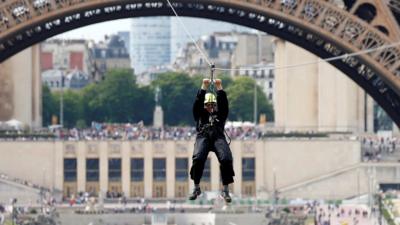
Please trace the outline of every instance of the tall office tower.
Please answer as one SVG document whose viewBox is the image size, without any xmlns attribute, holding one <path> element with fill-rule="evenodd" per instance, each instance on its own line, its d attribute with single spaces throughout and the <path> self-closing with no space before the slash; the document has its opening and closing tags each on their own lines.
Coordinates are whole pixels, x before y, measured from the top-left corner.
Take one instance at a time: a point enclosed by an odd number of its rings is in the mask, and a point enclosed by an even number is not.
<svg viewBox="0 0 400 225">
<path fill-rule="evenodd" d="M 136 75 L 143 73 L 152 68 L 165 65 L 170 63 L 171 41 L 171 22 L 169 17 L 143 17 L 132 19 L 131 28 L 131 41 L 130 52 L 132 62 L 132 66 Z"/>
<path fill-rule="evenodd" d="M 245 27 L 241 26 L 224 22 L 207 19 L 196 18 L 186 17 L 182 17 L 181 19 L 183 23 L 195 41 L 199 40 L 201 36 L 206 36 L 210 35 L 215 32 L 229 32 L 233 31 L 242 32 L 248 32 L 252 29 Z M 177 56 L 182 48 L 186 46 L 186 44 L 192 41 L 190 37 L 187 35 L 178 19 L 176 17 L 172 17 L 171 20 L 171 63 L 174 63 Z"/>
</svg>

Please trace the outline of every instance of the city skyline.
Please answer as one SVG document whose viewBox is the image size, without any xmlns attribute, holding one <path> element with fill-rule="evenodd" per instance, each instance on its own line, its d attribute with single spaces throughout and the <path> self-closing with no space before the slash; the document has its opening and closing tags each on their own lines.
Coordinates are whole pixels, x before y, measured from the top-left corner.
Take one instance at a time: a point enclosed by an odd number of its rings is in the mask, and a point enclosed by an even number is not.
<svg viewBox="0 0 400 225">
<path fill-rule="evenodd" d="M 128 31 L 131 29 L 132 23 L 133 18 L 129 18 L 125 19 L 121 19 L 92 24 L 75 29 L 54 36 L 51 38 L 66 39 L 90 39 L 96 41 L 96 42 L 103 41 L 106 35 L 116 34 L 122 31 Z M 193 27 L 187 25 L 196 20 L 203 22 L 201 23 L 205 26 L 210 19 L 197 18 L 191 17 L 182 17 L 183 22 L 191 34 L 197 34 L 202 31 L 207 29 L 203 27 Z M 226 27 L 223 26 L 235 27 L 242 31 L 245 27 L 238 25 L 220 21 L 214 21 L 217 22 L 221 29 L 226 31 Z M 174 18 L 173 20 L 177 24 L 173 25 L 173 29 L 182 29 L 181 33 L 174 32 L 177 37 L 187 39 L 187 35 L 182 28 L 180 24 L 177 23 L 174 17 L 169 18 Z M 250 30 L 252 28 L 247 28 Z"/>
<path fill-rule="evenodd" d="M 229 32 L 233 31 L 244 32 L 251 32 L 253 31 L 249 28 L 229 23 L 207 19 L 187 17 L 182 18 L 183 27 L 176 17 L 148 17 L 144 18 L 130 18 L 104 22 L 91 25 L 66 32 L 53 37 L 55 39 L 81 39 L 92 40 L 97 43 L 105 41 L 106 36 L 110 36 L 115 34 L 124 36 L 123 33 L 129 33 L 128 37 L 124 37 L 124 41 L 130 42 L 126 43 L 127 49 L 130 53 L 130 57 L 132 62 L 132 68 L 135 68 L 136 72 L 141 73 L 153 68 L 155 65 L 166 66 L 173 63 L 178 55 L 185 45 L 193 40 L 198 40 L 203 36 L 209 35 L 215 32 Z M 158 43 L 161 39 L 163 44 Z"/>
</svg>

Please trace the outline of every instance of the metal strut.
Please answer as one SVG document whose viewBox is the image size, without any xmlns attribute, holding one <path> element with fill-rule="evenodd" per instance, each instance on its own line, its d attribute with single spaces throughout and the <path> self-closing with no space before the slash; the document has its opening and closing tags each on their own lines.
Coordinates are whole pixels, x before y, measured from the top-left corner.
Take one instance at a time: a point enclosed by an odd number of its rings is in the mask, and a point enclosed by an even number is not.
<svg viewBox="0 0 400 225">
<path fill-rule="evenodd" d="M 212 93 L 216 92 L 214 90 L 214 79 L 215 65 L 213 62 L 210 66 L 211 73 L 210 74 L 210 90 Z"/>
</svg>

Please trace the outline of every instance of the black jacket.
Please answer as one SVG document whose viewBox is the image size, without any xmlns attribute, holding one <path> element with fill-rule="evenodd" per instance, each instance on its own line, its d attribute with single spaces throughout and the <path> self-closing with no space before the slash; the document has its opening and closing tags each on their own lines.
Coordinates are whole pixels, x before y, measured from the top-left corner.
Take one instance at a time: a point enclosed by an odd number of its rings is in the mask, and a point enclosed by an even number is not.
<svg viewBox="0 0 400 225">
<path fill-rule="evenodd" d="M 217 132 L 218 136 L 224 135 L 224 129 L 225 123 L 227 119 L 229 111 L 229 104 L 227 98 L 226 92 L 223 90 L 219 90 L 216 92 L 217 104 L 217 110 L 210 114 L 204 107 L 204 103 L 206 91 L 201 89 L 197 93 L 196 98 L 193 105 L 193 115 L 196 122 L 196 129 L 198 133 L 202 133 L 206 131 L 210 131 Z"/>
</svg>

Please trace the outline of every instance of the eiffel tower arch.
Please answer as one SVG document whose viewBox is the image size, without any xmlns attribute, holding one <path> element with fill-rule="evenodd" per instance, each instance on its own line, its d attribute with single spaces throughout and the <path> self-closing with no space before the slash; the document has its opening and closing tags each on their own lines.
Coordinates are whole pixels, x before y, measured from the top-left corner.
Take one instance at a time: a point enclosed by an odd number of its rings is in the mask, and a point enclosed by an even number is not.
<svg viewBox="0 0 400 225">
<path fill-rule="evenodd" d="M 326 58 L 348 54 L 344 59 L 329 62 L 343 72 L 360 86 L 381 105 L 398 126 L 400 125 L 400 47 L 396 42 L 400 40 L 399 22 L 400 18 L 400 2 L 392 0 L 170 0 L 179 15 L 219 20 L 246 26 L 266 32 L 298 45 L 322 58 Z M 112 0 L 106 1 L 94 0 L 5 0 L 0 2 L 0 62 L 30 46 L 57 34 L 83 26 L 100 22 L 122 18 L 152 16 L 174 16 L 166 0 L 133 0 L 129 1 L 119 0 Z M 379 50 L 358 55 L 351 55 L 354 53 L 375 48 Z"/>
</svg>

